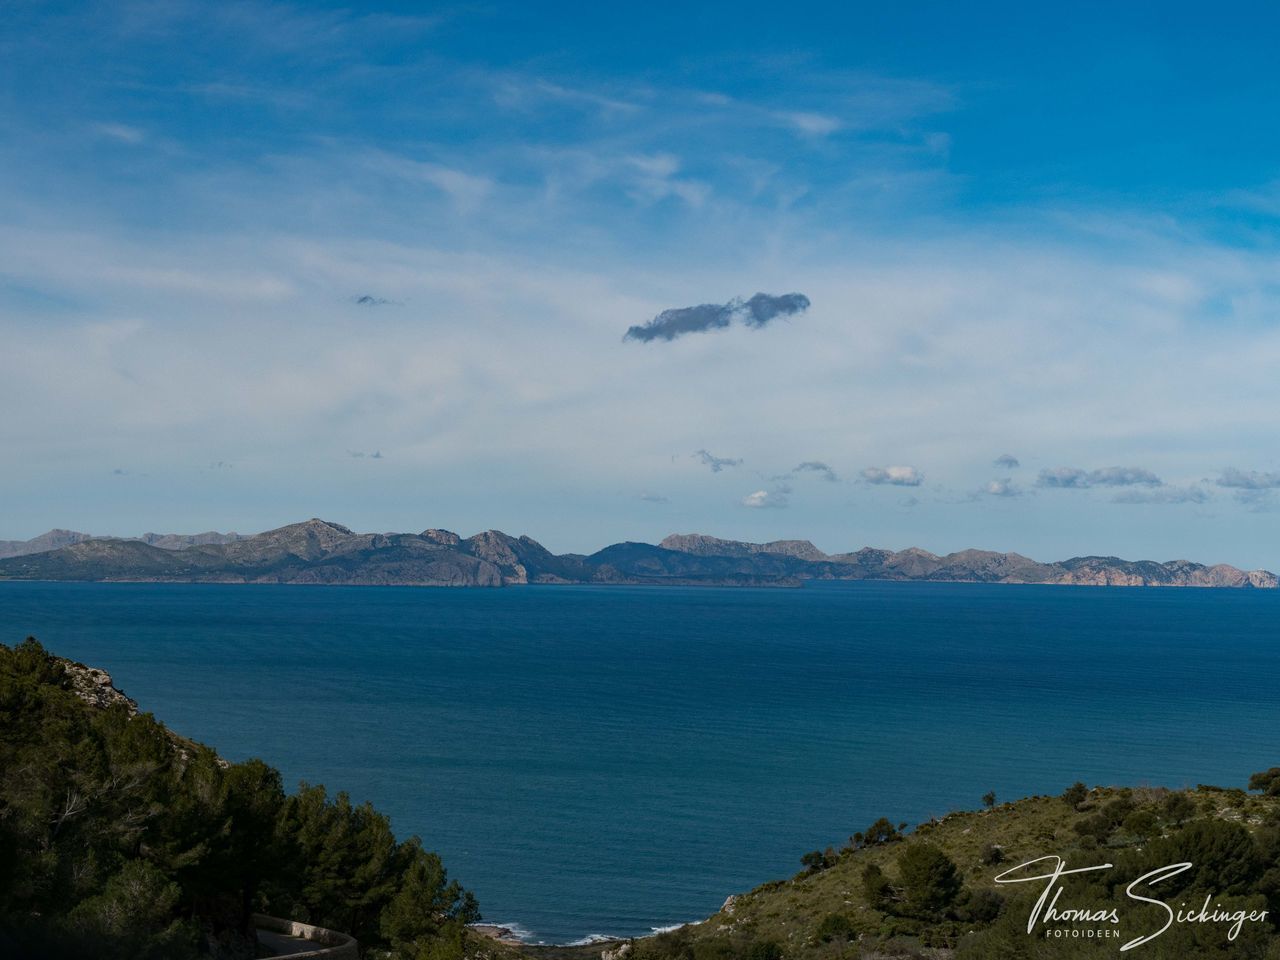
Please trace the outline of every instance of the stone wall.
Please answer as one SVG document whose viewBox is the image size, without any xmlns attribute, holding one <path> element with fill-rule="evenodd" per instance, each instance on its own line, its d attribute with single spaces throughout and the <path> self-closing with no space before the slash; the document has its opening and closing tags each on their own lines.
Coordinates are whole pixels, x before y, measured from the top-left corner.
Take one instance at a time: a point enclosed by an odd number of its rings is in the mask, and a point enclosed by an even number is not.
<svg viewBox="0 0 1280 960">
<path fill-rule="evenodd" d="M 252 918 L 255 927 L 259 930 L 304 940 L 315 944 L 315 949 L 287 955 L 293 960 L 305 960 L 312 957 L 321 960 L 359 960 L 358 944 L 350 935 L 295 921 L 256 914 Z"/>
</svg>

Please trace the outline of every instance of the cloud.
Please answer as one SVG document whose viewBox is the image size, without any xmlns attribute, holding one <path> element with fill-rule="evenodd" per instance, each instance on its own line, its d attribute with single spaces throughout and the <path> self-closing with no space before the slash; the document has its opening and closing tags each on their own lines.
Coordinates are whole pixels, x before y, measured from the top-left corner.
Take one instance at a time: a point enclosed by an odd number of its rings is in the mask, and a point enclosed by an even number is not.
<svg viewBox="0 0 1280 960">
<path fill-rule="evenodd" d="M 1085 489 L 1097 486 L 1141 486 L 1158 487 L 1163 485 L 1163 481 L 1151 471 L 1138 467 L 1120 467 L 1116 466 L 1088 471 L 1073 467 L 1060 467 L 1041 470 L 1037 480 L 1037 486 L 1064 489 Z"/>
<path fill-rule="evenodd" d="M 1020 468 L 1020 463 L 1018 459 L 1010 454 L 1006 453 L 996 458 L 993 462 L 993 466 L 1010 470 Z"/>
<path fill-rule="evenodd" d="M 669 498 L 665 496 L 647 493 L 642 493 L 637 497 L 642 501 L 652 503 L 669 503 Z"/>
<path fill-rule="evenodd" d="M 735 467 L 741 465 L 742 461 L 740 458 L 724 458 L 715 456 L 705 449 L 700 449 L 692 455 L 700 459 L 702 463 L 710 467 L 713 472 L 719 472 L 725 467 Z"/>
<path fill-rule="evenodd" d="M 397 302 L 392 300 L 370 294 L 363 294 L 352 298 L 352 302 L 358 305 L 366 306 L 398 305 Z"/>
<path fill-rule="evenodd" d="M 732 311 L 728 305 L 704 304 L 692 307 L 670 309 L 663 311 L 646 324 L 629 327 L 623 339 L 647 342 L 657 339 L 670 341 L 689 333 L 704 332 L 729 326 L 732 319 Z"/>
<path fill-rule="evenodd" d="M 791 489 L 784 484 L 771 490 L 758 490 L 744 497 L 740 502 L 742 506 L 755 509 L 784 508 L 788 506 Z"/>
<path fill-rule="evenodd" d="M 735 319 L 750 328 L 760 328 L 780 316 L 788 316 L 804 312 L 810 305 L 809 297 L 799 293 L 791 293 L 778 296 L 758 292 L 747 301 L 737 298 L 722 305 L 708 304 L 664 310 L 646 324 L 631 326 L 622 339 L 646 342 L 657 340 L 670 341 L 690 333 L 706 332 L 730 326 Z"/>
<path fill-rule="evenodd" d="M 139 128 L 119 123 L 99 123 L 93 125 L 93 130 L 99 135 L 122 143 L 133 144 L 139 144 L 145 139 L 146 135 L 144 131 Z"/>
<path fill-rule="evenodd" d="M 1212 498 L 1209 491 L 1200 486 L 1193 485 L 1185 487 L 1168 486 L 1150 490 L 1129 490 L 1114 495 L 1112 502 L 1120 504 L 1181 504 L 1185 503 L 1200 504 L 1207 502 Z"/>
<path fill-rule="evenodd" d="M 378 460 L 384 459 L 380 451 L 376 451 L 370 454 L 367 454 L 361 451 L 348 451 L 351 458 L 364 458 Z"/>
<path fill-rule="evenodd" d="M 841 123 L 837 118 L 827 115 L 810 112 L 798 111 L 796 112 L 780 112 L 776 114 L 778 120 L 805 136 L 816 137 L 824 137 L 833 133 L 841 128 Z"/>
<path fill-rule="evenodd" d="M 1161 486 L 1164 482 L 1149 470 L 1136 467 L 1110 467 L 1090 472 L 1089 479 L 1093 485 L 1108 486 Z"/>
<path fill-rule="evenodd" d="M 866 482 L 877 485 L 886 484 L 898 486 L 920 486 L 924 480 L 923 475 L 915 467 L 907 466 L 888 466 L 886 467 L 869 467 L 861 471 L 861 475 Z"/>
<path fill-rule="evenodd" d="M 1022 492 L 1020 488 L 1009 478 L 995 479 L 988 482 L 982 490 L 987 495 L 1004 498 L 1010 498 L 1020 496 Z"/>
<path fill-rule="evenodd" d="M 741 310 L 744 325 L 754 328 L 762 327 L 778 316 L 789 316 L 803 312 L 811 305 L 808 297 L 799 293 L 791 293 L 778 296 L 758 293 L 749 299 Z"/>
<path fill-rule="evenodd" d="M 1088 472 L 1078 468 L 1066 467 L 1060 467 L 1049 469 L 1042 469 L 1037 480 L 1037 486 L 1060 488 L 1086 488 L 1090 486 Z"/>
<path fill-rule="evenodd" d="M 1234 490 L 1234 500 L 1257 513 L 1271 508 L 1276 489 L 1280 487 L 1280 473 L 1272 472 L 1246 471 L 1235 468 L 1225 468 L 1216 482 L 1218 486 Z"/>
<path fill-rule="evenodd" d="M 1216 482 L 1218 486 L 1240 490 L 1267 490 L 1280 488 L 1280 473 L 1270 472 L 1245 471 L 1234 468 L 1226 468 Z"/>
<path fill-rule="evenodd" d="M 796 466 L 793 472 L 813 472 L 818 474 L 825 480 L 829 482 L 838 482 L 840 478 L 829 465 L 820 461 L 806 461 Z"/>
</svg>

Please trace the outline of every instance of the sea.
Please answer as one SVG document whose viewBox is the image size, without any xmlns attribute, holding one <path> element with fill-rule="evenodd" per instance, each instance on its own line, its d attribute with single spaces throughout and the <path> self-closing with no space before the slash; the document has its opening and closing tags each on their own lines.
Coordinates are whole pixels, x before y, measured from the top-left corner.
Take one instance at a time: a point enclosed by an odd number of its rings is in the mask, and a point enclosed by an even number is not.
<svg viewBox="0 0 1280 960">
<path fill-rule="evenodd" d="M 484 916 L 532 942 L 571 943 L 594 937 L 640 935 L 709 915 L 730 895 L 797 872 L 803 852 L 842 843 L 881 816 L 912 824 L 978 805 L 989 790 L 1001 800 L 1058 792 L 1079 779 L 1091 784 L 1244 786 L 1251 772 L 1280 764 L 1280 591 L 865 582 L 808 584 L 800 589 L 553 586 L 496 589 L 0 582 L 0 642 L 11 644 L 33 634 L 54 652 L 109 670 L 118 686 L 177 732 L 209 744 L 230 760 L 260 757 L 282 770 L 286 784 L 320 783 L 388 813 L 399 836 L 416 834 L 478 898 Z"/>
</svg>

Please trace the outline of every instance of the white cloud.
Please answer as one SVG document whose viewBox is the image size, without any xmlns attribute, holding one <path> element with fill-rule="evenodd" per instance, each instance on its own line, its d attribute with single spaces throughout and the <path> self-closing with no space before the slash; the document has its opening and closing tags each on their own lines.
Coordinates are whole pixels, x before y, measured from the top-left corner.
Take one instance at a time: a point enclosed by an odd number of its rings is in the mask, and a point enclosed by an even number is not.
<svg viewBox="0 0 1280 960">
<path fill-rule="evenodd" d="M 95 123 L 92 128 L 94 132 L 103 137 L 128 144 L 139 144 L 146 139 L 146 132 L 139 127 L 118 123 Z"/>
<path fill-rule="evenodd" d="M 988 482 L 984 488 L 984 492 L 991 496 L 1006 498 L 1016 497 L 1021 495 L 1021 490 L 1015 482 L 1007 477 L 1002 479 L 994 479 Z"/>
<path fill-rule="evenodd" d="M 801 112 L 783 112 L 776 115 L 780 120 L 800 133 L 808 136 L 819 137 L 825 137 L 839 130 L 841 126 L 840 121 L 834 117 L 818 113 L 799 111 Z"/>
<path fill-rule="evenodd" d="M 755 509 L 784 508 L 789 505 L 790 488 L 783 486 L 769 490 L 761 489 L 745 496 L 740 502 L 742 506 Z"/>
<path fill-rule="evenodd" d="M 888 466 L 886 467 L 868 467 L 861 471 L 861 476 L 866 482 L 877 485 L 884 484 L 899 486 L 919 486 L 923 481 L 923 476 L 915 467 L 907 466 Z"/>
</svg>

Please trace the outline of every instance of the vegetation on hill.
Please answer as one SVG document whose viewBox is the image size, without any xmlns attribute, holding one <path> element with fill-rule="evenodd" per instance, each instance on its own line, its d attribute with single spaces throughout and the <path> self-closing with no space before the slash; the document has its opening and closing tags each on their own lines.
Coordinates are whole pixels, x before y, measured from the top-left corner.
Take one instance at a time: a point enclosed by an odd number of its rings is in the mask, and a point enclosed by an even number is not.
<svg viewBox="0 0 1280 960">
<path fill-rule="evenodd" d="M 455 960 L 463 955 L 465 924 L 479 917 L 476 903 L 416 837 L 399 842 L 384 814 L 309 784 L 286 796 L 279 772 L 258 759 L 230 765 L 209 749 L 176 736 L 121 696 L 101 707 L 77 694 L 73 668 L 30 639 L 12 649 L 0 644 L 0 956 L 8 958 L 99 958 L 107 960 L 180 960 L 211 955 L 229 958 L 256 956 L 250 913 L 260 911 L 349 932 L 373 952 L 416 960 Z"/>
<path fill-rule="evenodd" d="M 1280 950 L 1280 767 L 1253 776 L 1249 787 L 1264 794 L 1205 786 L 1189 791 L 1071 787 L 1061 796 L 1040 796 L 996 806 L 994 796 L 984 810 L 954 814 L 920 825 L 910 833 L 884 818 L 852 837 L 846 847 L 805 854 L 801 873 L 729 899 L 721 911 L 704 922 L 630 943 L 621 951 L 626 960 L 840 960 L 859 958 L 953 957 L 959 960 L 1119 956 L 1121 944 L 1159 930 L 1168 916 L 1163 907 L 1130 898 L 1125 887 L 1151 870 L 1188 861 L 1189 870 L 1136 888 L 1139 894 L 1195 913 L 1210 896 L 1210 910 L 1251 915 L 1230 940 L 1232 921 L 1178 922 L 1128 955 L 1149 959 L 1278 960 Z M 1062 857 L 1070 869 L 1111 863 L 1111 869 L 1062 878 L 1057 910 L 1116 911 L 1116 921 L 1055 918 L 1027 930 L 1028 921 L 1047 882 L 998 884 L 995 877 L 1048 854 Z M 1042 875 L 1048 865 L 1043 861 L 1020 875 Z"/>
</svg>

